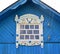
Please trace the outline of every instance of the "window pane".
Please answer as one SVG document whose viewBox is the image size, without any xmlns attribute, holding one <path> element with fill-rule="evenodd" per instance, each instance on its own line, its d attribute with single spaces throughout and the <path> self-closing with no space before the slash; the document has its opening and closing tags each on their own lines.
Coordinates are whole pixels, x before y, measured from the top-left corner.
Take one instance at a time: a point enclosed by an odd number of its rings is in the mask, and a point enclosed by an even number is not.
<svg viewBox="0 0 60 54">
<path fill-rule="evenodd" d="M 25 29 L 29 29 L 29 25 L 25 25 Z"/>
<path fill-rule="evenodd" d="M 30 25 L 30 29 L 34 29 L 34 25 Z"/>
<path fill-rule="evenodd" d="M 20 34 L 26 34 L 26 31 L 24 30 L 20 30 Z"/>
<path fill-rule="evenodd" d="M 24 35 L 20 35 L 20 39 L 24 39 Z"/>
<path fill-rule="evenodd" d="M 24 29 L 24 25 L 20 25 L 20 29 Z"/>
<path fill-rule="evenodd" d="M 35 35 L 35 39 L 39 39 L 39 35 Z"/>
<path fill-rule="evenodd" d="M 39 25 L 35 25 L 35 29 L 39 29 Z"/>
<path fill-rule="evenodd" d="M 34 30 L 34 34 L 39 34 L 39 30 Z"/>
<path fill-rule="evenodd" d="M 32 34 L 32 30 L 27 30 L 27 34 Z"/>
<path fill-rule="evenodd" d="M 27 35 L 26 34 L 25 39 L 29 39 L 29 35 Z"/>
<path fill-rule="evenodd" d="M 30 39 L 34 39 L 34 35 L 30 35 Z"/>
</svg>

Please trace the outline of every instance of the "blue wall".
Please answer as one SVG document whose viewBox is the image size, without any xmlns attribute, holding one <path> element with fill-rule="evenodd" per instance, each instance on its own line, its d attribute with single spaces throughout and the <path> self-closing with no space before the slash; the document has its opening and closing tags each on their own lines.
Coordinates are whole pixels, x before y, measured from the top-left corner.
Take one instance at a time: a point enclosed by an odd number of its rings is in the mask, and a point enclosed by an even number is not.
<svg viewBox="0 0 60 54">
<path fill-rule="evenodd" d="M 60 54 L 60 23 L 57 19 L 53 18 L 56 16 L 55 15 L 48 11 L 48 14 L 50 14 L 52 15 L 50 16 L 51 15 L 47 15 L 47 13 L 44 12 L 45 10 L 40 6 L 31 2 L 28 2 L 23 5 L 18 7 L 17 9 L 13 10 L 13 14 L 12 12 L 8 17 L 3 17 L 5 18 L 1 19 L 0 24 L 0 54 Z M 44 23 L 44 48 L 42 48 L 39 46 L 27 47 L 29 46 L 19 46 L 19 47 L 17 50 L 15 45 L 16 41 L 16 28 L 15 17 L 16 13 L 19 17 L 20 16 L 24 14 L 29 14 L 27 13 L 34 14 L 40 17 L 42 15 L 44 15 L 45 20 Z M 48 23 L 50 23 L 50 26 L 48 26 Z M 50 37 L 50 39 L 47 38 Z"/>
</svg>

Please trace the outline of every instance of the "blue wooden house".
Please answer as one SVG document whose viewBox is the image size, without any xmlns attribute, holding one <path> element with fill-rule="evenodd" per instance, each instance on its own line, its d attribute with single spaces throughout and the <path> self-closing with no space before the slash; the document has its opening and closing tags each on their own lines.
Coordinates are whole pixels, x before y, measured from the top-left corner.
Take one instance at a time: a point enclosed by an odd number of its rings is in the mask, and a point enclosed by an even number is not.
<svg viewBox="0 0 60 54">
<path fill-rule="evenodd" d="M 41 1 L 37 0 L 18 0 L 17 2 L 7 8 L 1 12 L 0 13 L 0 54 L 60 54 L 60 13 L 59 13 L 50 7 L 45 4 Z"/>
</svg>

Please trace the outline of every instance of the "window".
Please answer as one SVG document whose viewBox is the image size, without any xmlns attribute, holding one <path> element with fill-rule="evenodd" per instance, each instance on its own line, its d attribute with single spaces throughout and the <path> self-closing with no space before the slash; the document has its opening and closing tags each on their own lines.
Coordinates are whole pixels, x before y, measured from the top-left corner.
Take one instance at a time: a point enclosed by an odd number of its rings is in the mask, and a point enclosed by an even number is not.
<svg viewBox="0 0 60 54">
<path fill-rule="evenodd" d="M 27 30 L 27 34 L 32 34 L 32 30 Z"/>
<path fill-rule="evenodd" d="M 20 25 L 20 38 L 22 39 L 34 39 L 35 36 L 35 39 L 39 39 L 39 28 L 39 24 L 35 25 L 34 23 L 34 25 L 28 24 L 26 25 L 25 23 L 24 25 Z M 38 35 L 36 35 L 37 33 Z M 22 35 L 21 36 L 21 34 L 22 34 Z M 24 37 L 25 35 L 25 38 Z"/>
<path fill-rule="evenodd" d="M 35 35 L 35 39 L 39 39 L 39 35 Z"/>
<path fill-rule="evenodd" d="M 34 29 L 34 25 L 30 25 L 30 29 Z"/>
<path fill-rule="evenodd" d="M 39 30 L 34 30 L 34 34 L 39 34 Z"/>
<path fill-rule="evenodd" d="M 25 29 L 29 29 L 29 25 L 25 25 Z"/>
<path fill-rule="evenodd" d="M 20 35 L 20 39 L 24 39 L 24 35 Z"/>
<path fill-rule="evenodd" d="M 25 39 L 29 39 L 29 35 L 25 35 Z"/>
<path fill-rule="evenodd" d="M 35 29 L 39 29 L 39 25 L 35 25 Z"/>
<path fill-rule="evenodd" d="M 34 35 L 30 35 L 30 39 L 34 39 Z"/>
<path fill-rule="evenodd" d="M 43 27 L 43 22 L 44 20 L 43 20 L 43 16 L 40 17 L 42 20 L 39 19 L 39 17 L 31 14 L 27 14 L 20 17 L 20 19 L 18 20 L 18 23 L 16 22 L 17 23 L 17 27 L 16 27 L 16 34 L 18 34 L 17 38 L 18 37 L 16 40 L 18 40 L 18 41 L 20 45 L 28 45 L 28 46 L 32 46 L 32 45 L 38 45 L 38 43 L 41 44 L 42 41 L 43 41 L 43 38 L 42 37 L 44 37 L 40 35 L 44 33 L 42 32 L 43 28 L 40 27 Z M 18 18 L 17 15 L 16 18 Z M 29 19 L 27 20 L 27 19 Z M 41 20 L 39 21 L 39 20 Z M 20 38 L 18 39 L 18 38 Z M 20 20 L 20 21 L 19 20 Z M 41 22 L 42 22 L 42 23 Z M 42 39 L 41 38 L 42 38 Z M 17 42 L 16 42 L 17 43 Z"/>
<path fill-rule="evenodd" d="M 34 38 L 36 35 L 37 33 L 38 35 L 36 39 L 40 39 L 38 38 L 39 34 L 39 25 L 20 25 L 20 35 L 23 34 L 21 35 L 25 35 L 25 39 L 34 39 Z M 28 37 L 31 36 L 30 38 Z M 21 38 L 23 38 L 22 36 Z"/>
<path fill-rule="evenodd" d="M 24 25 L 20 25 L 20 29 L 24 29 Z"/>
<path fill-rule="evenodd" d="M 26 30 L 20 30 L 20 34 L 26 34 Z"/>
</svg>

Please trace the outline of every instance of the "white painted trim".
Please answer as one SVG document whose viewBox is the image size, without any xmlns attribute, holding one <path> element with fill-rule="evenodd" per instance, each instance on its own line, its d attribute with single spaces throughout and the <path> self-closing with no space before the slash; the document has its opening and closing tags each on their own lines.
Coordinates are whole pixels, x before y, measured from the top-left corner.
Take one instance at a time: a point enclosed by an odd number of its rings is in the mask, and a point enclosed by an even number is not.
<svg viewBox="0 0 60 54">
<path fill-rule="evenodd" d="M 16 24 L 16 35 L 19 35 L 17 36 L 16 37 L 16 48 L 18 48 L 18 45 L 24 45 L 28 46 L 41 45 L 42 48 L 43 46 L 43 36 L 40 35 L 43 35 L 43 24 L 44 18 L 42 14 L 40 18 L 40 20 L 38 16 L 31 14 L 26 14 L 24 15 L 23 15 L 18 18 L 18 16 L 17 14 L 15 18 Z M 31 25 L 39 25 L 39 34 L 27 34 L 28 35 L 34 35 L 35 38 L 35 35 L 39 35 L 39 39 L 22 39 L 24 40 L 20 39 L 20 35 L 24 35 L 25 37 L 26 34 L 20 34 L 20 30 L 23 30 L 21 29 L 20 28 L 21 23 L 23 25 L 27 25 L 25 24 L 29 25 L 33 24 Z M 26 30 L 32 30 L 30 29 L 23 29 Z M 31 43 L 28 42 L 31 41 Z M 31 29 L 34 30 L 36 29 Z M 38 30 L 37 28 L 36 30 Z M 29 22 L 30 22 L 30 23 L 29 24 Z"/>
</svg>

